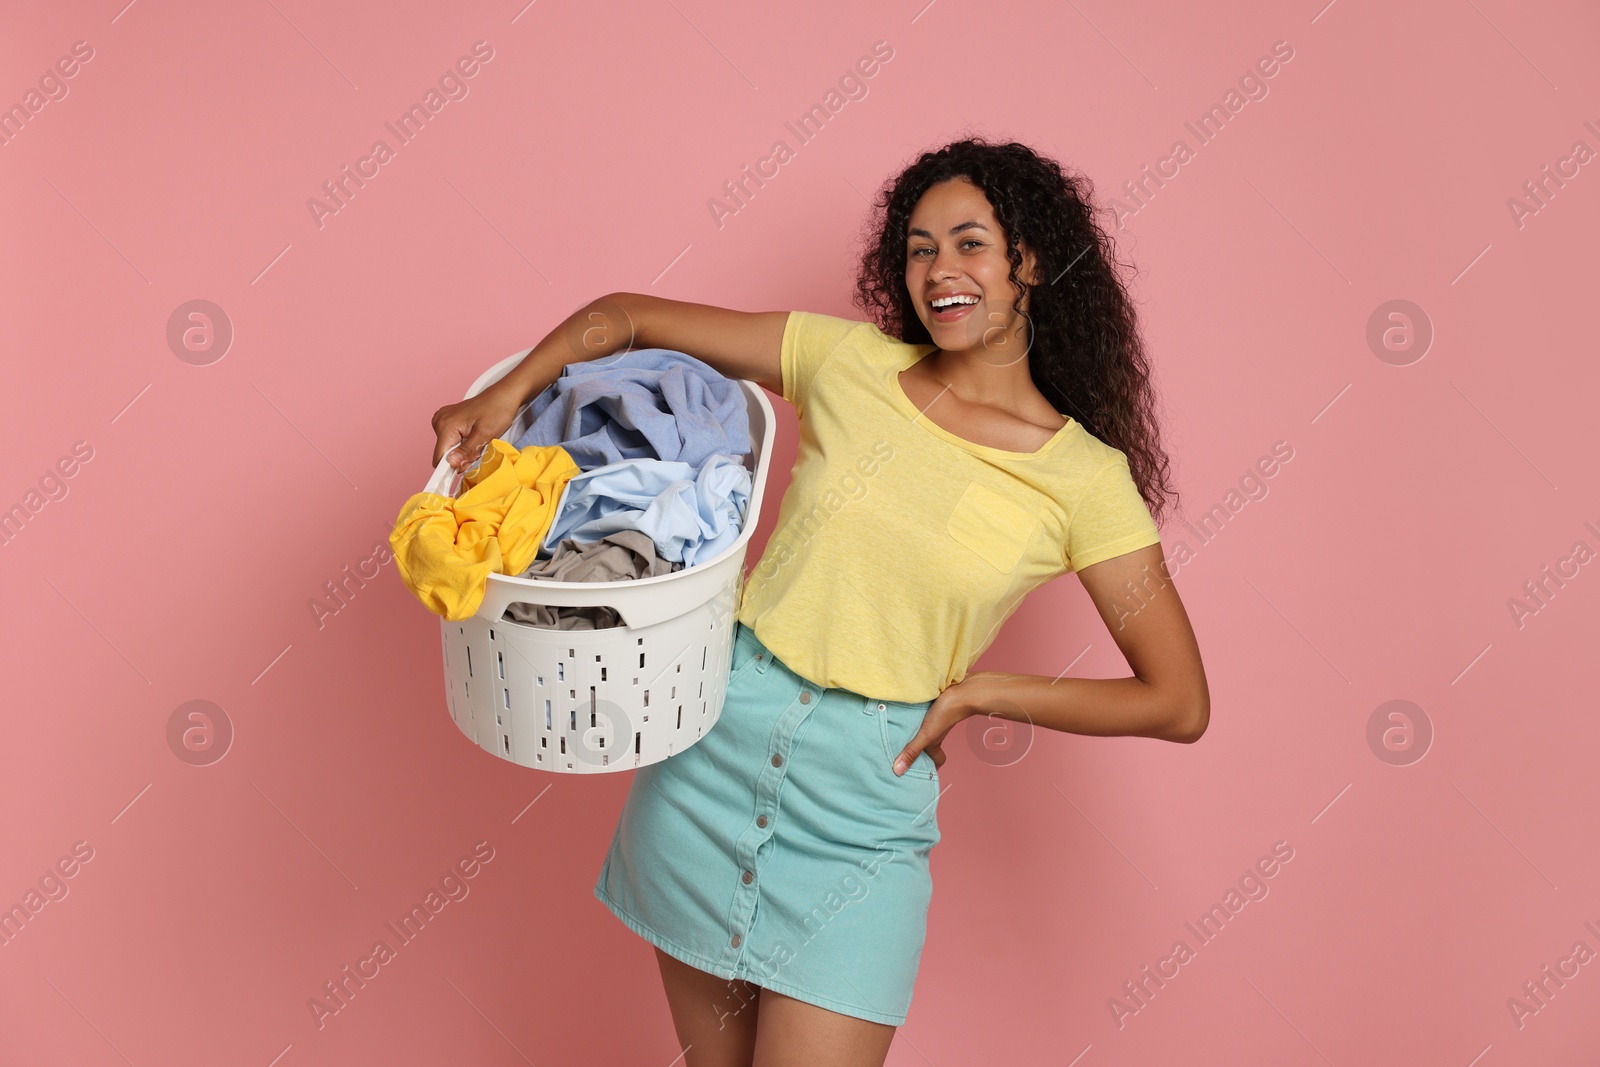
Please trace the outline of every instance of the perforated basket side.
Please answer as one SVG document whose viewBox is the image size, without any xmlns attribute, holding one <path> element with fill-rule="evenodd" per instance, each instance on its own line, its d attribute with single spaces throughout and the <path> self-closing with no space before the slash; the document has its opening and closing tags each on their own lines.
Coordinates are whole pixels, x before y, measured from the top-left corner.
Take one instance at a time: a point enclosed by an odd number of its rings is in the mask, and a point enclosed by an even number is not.
<svg viewBox="0 0 1600 1067">
<path fill-rule="evenodd" d="M 775 417 L 761 386 L 740 379 L 749 410 L 752 449 L 744 461 L 752 474 L 751 491 L 738 538 L 712 559 L 653 578 L 614 582 L 560 582 L 491 574 L 479 612 L 463 621 L 441 620 L 446 695 L 453 720 L 479 747 L 520 765 L 564 773 L 600 773 L 630 769 L 663 760 L 695 743 L 721 717 L 749 541 L 759 520 L 775 434 Z M 604 605 L 617 609 L 624 625 L 598 630 L 556 630 L 502 620 L 507 605 L 519 602 L 559 607 Z M 473 396 L 504 375 L 527 354 L 528 349 L 502 360 L 478 378 L 466 395 Z M 442 460 L 426 490 L 454 495 L 460 475 Z M 532 411 L 526 406 L 504 436 L 513 442 L 527 427 Z"/>
</svg>

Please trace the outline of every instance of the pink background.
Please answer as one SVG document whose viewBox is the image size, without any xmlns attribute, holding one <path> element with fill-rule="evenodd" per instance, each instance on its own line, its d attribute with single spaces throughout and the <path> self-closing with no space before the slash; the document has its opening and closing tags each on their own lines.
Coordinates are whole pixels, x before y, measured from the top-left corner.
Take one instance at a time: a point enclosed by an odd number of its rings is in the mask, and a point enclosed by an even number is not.
<svg viewBox="0 0 1600 1067">
<path fill-rule="evenodd" d="M 80 440 L 93 454 L 2 548 L 6 701 L 0 903 L 9 909 L 82 840 L 94 855 L 0 952 L 0 1062 L 11 1064 L 666 1064 L 679 1054 L 651 953 L 589 894 L 629 779 L 550 776 L 494 759 L 459 734 L 444 706 L 438 627 L 388 567 L 319 628 L 308 603 L 371 551 L 429 471 L 430 413 L 591 297 L 624 289 L 751 310 L 800 308 L 859 317 L 847 294 L 864 197 L 920 151 L 970 131 L 1022 139 L 1094 178 L 1102 204 L 1184 138 L 1196 152 L 1124 229 L 1188 523 L 1198 523 L 1281 440 L 1294 457 L 1205 544 L 1174 518 L 1163 536 L 1197 550 L 1177 578 L 1206 656 L 1213 721 L 1199 745 L 1042 732 L 1011 762 L 950 735 L 928 948 L 890 1064 L 1581 1064 L 1600 1050 L 1600 964 L 1590 962 L 1519 1028 L 1506 1002 L 1600 928 L 1594 663 L 1600 566 L 1588 564 L 1519 628 L 1507 603 L 1581 541 L 1600 549 L 1592 308 L 1600 178 L 1587 165 L 1520 227 L 1507 202 L 1579 142 L 1600 149 L 1595 11 L 1577 3 L 1233 4 L 718 4 L 167 4 L 34 5 L 0 36 L 0 105 L 19 101 L 81 39 L 94 54 L 0 151 L 5 391 L 0 507 L 21 505 Z M 1123 676 L 1128 670 L 1073 577 L 1032 596 L 978 666 L 1048 675 Z M 307 1001 L 481 840 L 494 850 L 459 900 L 319 1029 Z M 494 51 L 456 99 L 319 228 L 306 205 L 478 41 Z M 1294 850 L 1268 888 L 1120 1027 L 1108 1005 L 1252 866 L 1281 840 Z M 219 705 L 236 731 L 225 759 L 194 767 L 168 746 L 168 719 L 191 699 Z M 168 347 L 168 317 L 195 298 L 220 305 L 236 333 L 222 359 L 194 366 Z M 1390 699 L 1413 701 L 1434 731 L 1426 758 L 1395 766 L 1368 745 L 1368 719 Z M 881 39 L 894 56 L 808 145 L 785 130 Z M 1435 338 L 1393 366 L 1368 347 L 1368 320 L 1396 298 L 1419 305 Z M 1209 144 L 1186 129 L 1281 40 L 1294 54 Z M 782 138 L 796 156 L 720 228 L 706 202 Z M 782 446 L 772 490 L 786 484 L 794 416 L 777 398 Z"/>
</svg>

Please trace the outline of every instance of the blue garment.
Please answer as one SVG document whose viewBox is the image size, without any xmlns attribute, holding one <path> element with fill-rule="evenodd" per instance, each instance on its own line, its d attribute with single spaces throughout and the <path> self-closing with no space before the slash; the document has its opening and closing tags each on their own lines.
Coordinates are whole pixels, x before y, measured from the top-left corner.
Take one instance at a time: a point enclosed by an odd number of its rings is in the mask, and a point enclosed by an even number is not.
<svg viewBox="0 0 1600 1067">
<path fill-rule="evenodd" d="M 925 751 L 898 777 L 891 762 L 916 734 L 932 701 L 907 704 L 815 685 L 778 660 L 750 628 L 738 622 L 724 707 L 717 722 L 694 743 L 663 761 L 638 767 L 592 893 L 628 928 L 679 960 L 724 979 L 740 979 L 834 1011 L 898 1027 L 906 1021 L 926 937 L 933 886 L 929 854 L 938 843 L 939 771 Z"/>
<path fill-rule="evenodd" d="M 566 364 L 562 374 L 532 401 L 532 423 L 515 444 L 519 449 L 533 444 L 563 446 L 583 471 L 637 457 L 684 462 L 698 469 L 711 454 L 742 456 L 751 451 L 747 402 L 741 386 L 695 357 L 667 349 L 646 349 Z"/>
<path fill-rule="evenodd" d="M 752 484 L 751 475 L 739 460 L 713 453 L 697 471 L 687 462 L 637 458 L 599 467 L 574 476 L 565 486 L 554 519 L 541 546 L 552 553 L 562 538 L 593 542 L 621 529 L 638 529 L 652 538 L 659 558 L 689 566 L 715 556 L 734 542 L 739 534 Z"/>
</svg>

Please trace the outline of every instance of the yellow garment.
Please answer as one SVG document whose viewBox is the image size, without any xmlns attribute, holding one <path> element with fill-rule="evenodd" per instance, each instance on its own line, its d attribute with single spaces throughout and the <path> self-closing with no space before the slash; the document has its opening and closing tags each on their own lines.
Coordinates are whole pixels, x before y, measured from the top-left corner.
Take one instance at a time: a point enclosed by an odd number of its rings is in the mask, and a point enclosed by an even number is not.
<svg viewBox="0 0 1600 1067">
<path fill-rule="evenodd" d="M 429 610 L 455 622 L 466 618 L 479 610 L 490 573 L 521 575 L 533 561 L 553 521 L 565 484 L 581 470 L 562 446 L 530 446 L 519 451 L 509 443 L 494 439 L 477 467 L 463 478 L 463 491 L 455 499 L 430 492 L 416 493 L 405 502 L 389 539 L 402 580 Z"/>
<path fill-rule="evenodd" d="M 1071 419 L 1035 453 L 1012 452 L 969 442 L 945 430 L 912 404 L 896 376 L 935 348 L 899 342 L 870 323 L 798 311 L 788 316 L 781 347 L 782 395 L 796 407 L 800 440 L 791 480 L 761 559 L 747 576 L 738 616 L 786 666 L 819 686 L 843 688 L 881 700 L 922 702 L 964 678 L 1026 593 L 1058 576 L 1161 541 L 1134 481 L 1124 453 L 1101 441 Z"/>
</svg>

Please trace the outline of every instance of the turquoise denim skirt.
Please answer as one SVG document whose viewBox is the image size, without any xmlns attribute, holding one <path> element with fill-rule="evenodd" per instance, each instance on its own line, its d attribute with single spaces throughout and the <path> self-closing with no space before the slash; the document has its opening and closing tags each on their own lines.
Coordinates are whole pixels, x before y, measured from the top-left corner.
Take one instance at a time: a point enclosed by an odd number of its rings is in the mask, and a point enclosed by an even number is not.
<svg viewBox="0 0 1600 1067">
<path fill-rule="evenodd" d="M 924 942 L 932 887 L 929 856 L 938 839 L 939 776 L 931 757 L 921 752 L 902 777 L 893 774 L 892 761 L 916 733 L 931 702 L 888 702 L 841 689 L 825 689 L 790 671 L 743 623 L 737 623 L 729 685 L 721 718 L 695 745 L 661 762 L 637 769 L 593 893 L 629 928 L 670 955 L 723 979 L 738 979 L 851 1016 L 897 1026 L 905 1021 Z M 737 1012 L 742 1003 L 730 995 L 727 1012 Z"/>
</svg>

